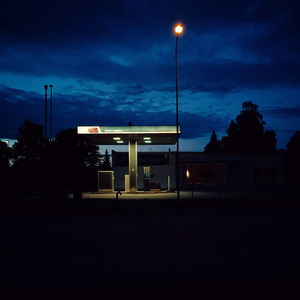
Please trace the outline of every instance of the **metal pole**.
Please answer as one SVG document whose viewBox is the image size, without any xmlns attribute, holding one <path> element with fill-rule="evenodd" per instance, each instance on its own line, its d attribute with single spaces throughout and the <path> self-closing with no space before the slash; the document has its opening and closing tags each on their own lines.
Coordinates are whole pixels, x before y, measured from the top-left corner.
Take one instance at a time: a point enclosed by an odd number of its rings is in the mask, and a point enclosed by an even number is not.
<svg viewBox="0 0 300 300">
<path fill-rule="evenodd" d="M 177 198 L 179 201 L 180 197 L 180 188 L 179 161 L 179 121 L 178 102 L 178 57 L 177 53 L 178 45 L 178 33 L 176 36 L 175 59 L 176 69 L 176 146 L 177 144 L 176 153 L 176 182 Z"/>
<path fill-rule="evenodd" d="M 48 85 L 44 85 L 45 93 L 45 103 L 44 118 L 44 136 L 46 140 L 47 138 L 47 93 Z"/>
<path fill-rule="evenodd" d="M 50 137 L 49 135 L 51 141 L 52 138 L 52 91 L 53 85 L 50 85 Z"/>
</svg>

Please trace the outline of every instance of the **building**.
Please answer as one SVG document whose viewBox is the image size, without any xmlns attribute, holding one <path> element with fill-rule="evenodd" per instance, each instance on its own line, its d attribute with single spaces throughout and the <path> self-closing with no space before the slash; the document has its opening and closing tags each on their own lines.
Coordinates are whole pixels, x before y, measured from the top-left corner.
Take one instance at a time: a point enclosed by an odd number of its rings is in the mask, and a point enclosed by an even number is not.
<svg viewBox="0 0 300 300">
<path fill-rule="evenodd" d="M 130 125 L 109 127 L 99 126 L 77 126 L 77 132 L 82 135 L 100 145 L 128 145 L 128 152 L 112 152 L 112 159 L 113 172 L 103 172 L 98 174 L 99 188 L 103 182 L 102 189 L 111 190 L 123 190 L 133 192 L 140 190 L 174 190 L 176 186 L 176 152 L 138 152 L 138 145 L 172 145 L 176 144 L 177 133 L 176 126 L 134 126 Z M 219 186 L 239 188 L 244 187 L 280 187 L 284 185 L 284 153 L 261 154 L 239 153 L 214 153 L 192 152 L 179 152 L 179 167 L 180 189 L 188 189 L 192 186 Z"/>
<path fill-rule="evenodd" d="M 280 153 L 269 154 L 227 153 L 180 152 L 180 185 L 181 189 L 190 189 L 191 185 L 208 186 L 214 187 L 221 185 L 225 187 L 239 188 L 250 187 L 282 187 L 284 184 L 284 154 Z M 175 190 L 175 152 L 140 152 L 138 155 L 138 190 L 147 190 L 152 189 L 171 190 Z M 126 190 L 125 178 L 128 173 L 128 153 L 112 151 L 112 165 L 114 172 L 114 182 L 115 190 Z"/>
</svg>

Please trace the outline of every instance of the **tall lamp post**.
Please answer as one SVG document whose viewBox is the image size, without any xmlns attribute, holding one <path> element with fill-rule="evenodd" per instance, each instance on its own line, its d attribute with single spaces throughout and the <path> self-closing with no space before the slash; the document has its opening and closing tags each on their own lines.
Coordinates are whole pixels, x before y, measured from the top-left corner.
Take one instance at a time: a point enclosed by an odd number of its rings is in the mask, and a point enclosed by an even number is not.
<svg viewBox="0 0 300 300">
<path fill-rule="evenodd" d="M 45 95 L 45 100 L 44 115 L 44 136 L 46 141 L 47 139 L 47 122 L 48 124 L 47 115 L 48 110 L 47 105 L 47 95 L 48 85 L 44 85 Z"/>
<path fill-rule="evenodd" d="M 180 183 L 179 164 L 179 118 L 178 99 L 178 50 L 178 42 L 179 34 L 180 36 L 183 32 L 183 27 L 181 24 L 177 24 L 174 29 L 174 31 L 176 35 L 175 57 L 176 73 L 176 146 L 177 144 L 176 152 L 176 182 L 177 198 L 179 201 L 180 197 Z"/>
<path fill-rule="evenodd" d="M 50 125 L 49 123 L 50 131 L 50 140 L 52 140 L 52 91 L 53 85 L 51 84 L 49 85 L 50 89 Z"/>
</svg>

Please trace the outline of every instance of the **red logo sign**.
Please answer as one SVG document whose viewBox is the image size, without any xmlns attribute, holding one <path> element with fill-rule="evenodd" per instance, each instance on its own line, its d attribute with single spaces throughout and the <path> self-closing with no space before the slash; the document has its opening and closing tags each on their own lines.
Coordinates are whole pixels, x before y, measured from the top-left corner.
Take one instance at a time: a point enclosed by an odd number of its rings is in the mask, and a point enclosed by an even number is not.
<svg viewBox="0 0 300 300">
<path fill-rule="evenodd" d="M 98 128 L 96 127 L 90 127 L 92 128 L 88 128 L 88 132 L 91 133 L 98 133 Z"/>
</svg>

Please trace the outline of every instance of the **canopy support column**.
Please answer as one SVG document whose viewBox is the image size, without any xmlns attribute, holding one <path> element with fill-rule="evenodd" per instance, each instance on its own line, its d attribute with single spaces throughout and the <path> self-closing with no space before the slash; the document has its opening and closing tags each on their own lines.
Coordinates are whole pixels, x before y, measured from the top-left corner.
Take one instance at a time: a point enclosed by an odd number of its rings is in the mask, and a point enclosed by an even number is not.
<svg viewBox="0 0 300 300">
<path fill-rule="evenodd" d="M 137 140 L 129 140 L 129 144 L 128 142 L 129 148 L 129 186 L 130 192 L 136 192 L 137 190 L 137 176 L 138 176 L 137 172 L 138 168 L 137 151 Z"/>
</svg>

